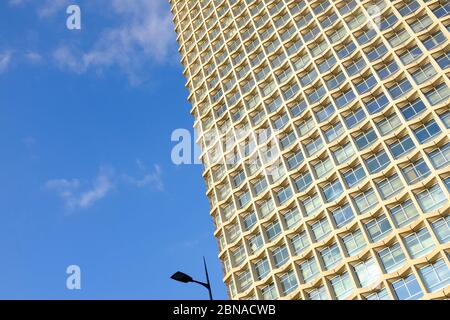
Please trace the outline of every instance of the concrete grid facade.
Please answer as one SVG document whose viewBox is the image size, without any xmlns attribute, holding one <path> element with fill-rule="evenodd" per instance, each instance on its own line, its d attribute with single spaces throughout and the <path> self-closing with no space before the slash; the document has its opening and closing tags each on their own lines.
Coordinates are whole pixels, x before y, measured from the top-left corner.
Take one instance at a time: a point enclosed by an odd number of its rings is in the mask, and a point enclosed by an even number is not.
<svg viewBox="0 0 450 320">
<path fill-rule="evenodd" d="M 437 0 L 170 0 L 191 104 L 204 164 L 204 174 L 219 246 L 219 254 L 230 299 L 443 299 L 450 296 L 449 246 L 450 238 L 450 2 Z"/>
</svg>

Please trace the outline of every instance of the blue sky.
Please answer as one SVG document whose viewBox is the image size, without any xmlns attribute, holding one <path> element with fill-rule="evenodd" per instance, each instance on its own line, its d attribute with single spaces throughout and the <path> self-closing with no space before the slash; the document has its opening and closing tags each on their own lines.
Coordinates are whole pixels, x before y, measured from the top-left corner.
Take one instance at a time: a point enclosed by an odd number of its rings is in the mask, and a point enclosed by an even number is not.
<svg viewBox="0 0 450 320">
<path fill-rule="evenodd" d="M 215 298 L 226 298 L 209 209 L 200 165 L 175 166 L 171 160 L 171 133 L 178 128 L 191 128 L 193 123 L 183 77 L 167 3 L 163 0 L 92 0 L 88 1 L 44 0 L 5 0 L 0 3 L 0 138 L 1 159 L 0 180 L 0 298 L 109 299 L 206 299 L 208 294 L 201 286 L 178 284 L 168 278 L 174 271 L 181 270 L 203 280 L 202 255 L 208 260 Z M 82 30 L 67 30 L 66 25 L 66 9 L 69 4 L 78 4 L 81 8 Z M 81 266 L 81 291 L 66 290 L 66 267 L 73 264 Z"/>
</svg>

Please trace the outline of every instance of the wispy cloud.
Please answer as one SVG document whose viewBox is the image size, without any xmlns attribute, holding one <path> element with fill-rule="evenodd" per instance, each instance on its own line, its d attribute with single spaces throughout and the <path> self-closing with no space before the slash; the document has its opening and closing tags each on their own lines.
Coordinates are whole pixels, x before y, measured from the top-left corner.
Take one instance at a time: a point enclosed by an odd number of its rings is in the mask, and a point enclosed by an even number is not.
<svg viewBox="0 0 450 320">
<path fill-rule="evenodd" d="M 71 210 L 84 209 L 91 207 L 95 203 L 108 195 L 110 191 L 114 189 L 115 185 L 114 176 L 114 169 L 107 167 L 101 167 L 97 176 L 93 180 L 83 184 L 79 179 L 56 179 L 47 181 L 45 187 L 50 190 L 55 190 L 60 197 L 65 203 L 66 207 Z"/>
<path fill-rule="evenodd" d="M 11 6 L 17 6 L 25 4 L 25 3 L 29 1 L 27 0 L 9 0 L 8 3 Z"/>
<path fill-rule="evenodd" d="M 92 70 L 97 71 L 112 67 L 118 67 L 126 74 L 132 82 L 139 82 L 142 75 L 142 67 L 149 63 L 160 64 L 168 61 L 174 39 L 174 35 L 170 13 L 164 0 L 112 0 L 103 6 L 109 9 L 117 22 L 114 26 L 103 29 L 90 47 L 84 48 L 70 44 L 63 43 L 54 50 L 53 57 L 59 67 L 80 74 Z"/>
<path fill-rule="evenodd" d="M 65 8 L 72 3 L 71 2 L 70 0 L 46 0 L 41 4 L 39 6 L 38 11 L 38 15 L 41 17 L 45 17 L 50 16 L 58 12 L 65 12 Z M 22 1 L 24 0 L 20 0 L 18 1 Z"/>
<path fill-rule="evenodd" d="M 33 51 L 29 51 L 25 53 L 24 56 L 27 61 L 33 64 L 35 64 L 39 63 L 43 61 L 43 58 L 41 54 L 37 52 Z"/>
<path fill-rule="evenodd" d="M 2 73 L 6 71 L 9 67 L 11 63 L 12 59 L 12 52 L 8 51 L 5 52 L 1 53 L 0 54 L 0 73 Z"/>
<path fill-rule="evenodd" d="M 126 75 L 132 84 L 138 84 L 152 77 L 148 67 L 161 65 L 175 61 L 175 34 L 173 30 L 171 15 L 167 0 L 99 0 L 81 5 L 82 25 L 81 35 L 88 30 L 92 33 L 87 37 L 82 37 L 80 42 L 68 42 L 64 40 L 40 53 L 34 52 L 35 55 L 26 56 L 28 62 L 35 62 L 48 61 L 55 64 L 59 69 L 79 74 L 92 71 L 99 74 L 110 69 L 119 70 Z M 33 8 L 38 16 L 43 19 L 50 18 L 58 14 L 64 15 L 66 7 L 74 2 L 67 0 L 42 0 L 38 2 L 27 0 L 9 0 L 10 6 Z M 108 24 L 94 26 L 92 22 L 97 14 L 101 20 L 108 16 Z M 83 28 L 85 21 L 91 21 L 88 28 Z M 88 14 L 92 18 L 88 20 L 82 18 Z M 50 23 L 56 23 L 51 18 Z"/>
<path fill-rule="evenodd" d="M 135 186 L 140 188 L 147 187 L 160 191 L 164 191 L 164 185 L 162 179 L 162 170 L 160 166 L 156 164 L 153 166 L 153 170 L 149 170 L 143 163 L 141 160 L 137 159 L 136 162 L 139 169 L 138 176 L 133 176 L 126 174 L 123 175 L 124 180 L 129 183 Z"/>
<path fill-rule="evenodd" d="M 117 174 L 115 169 L 110 166 L 104 166 L 100 167 L 98 175 L 92 179 L 85 181 L 78 178 L 74 178 L 70 179 L 64 178 L 48 180 L 45 184 L 46 189 L 55 192 L 63 201 L 67 209 L 74 211 L 78 209 L 86 209 L 91 207 L 96 203 L 109 195 L 111 191 L 117 189 L 120 185 L 125 183 L 141 189 L 145 187 L 158 191 L 163 191 L 164 189 L 162 178 L 162 171 L 160 165 L 154 165 L 151 171 L 139 160 L 137 160 L 138 174 L 134 176 L 127 174 Z"/>
</svg>

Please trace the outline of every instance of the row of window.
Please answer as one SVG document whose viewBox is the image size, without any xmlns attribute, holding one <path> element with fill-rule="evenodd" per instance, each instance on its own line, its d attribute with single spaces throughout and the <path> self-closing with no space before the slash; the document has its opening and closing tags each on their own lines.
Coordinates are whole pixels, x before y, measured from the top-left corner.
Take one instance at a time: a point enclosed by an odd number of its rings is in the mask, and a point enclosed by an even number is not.
<svg viewBox="0 0 450 320">
<path fill-rule="evenodd" d="M 312 300 L 327 300 L 331 298 L 330 293 L 332 294 L 334 299 L 342 300 L 351 296 L 357 287 L 365 287 L 374 286 L 377 288 L 368 293 L 364 294 L 364 299 L 371 300 L 390 300 L 392 295 L 399 300 L 415 300 L 419 299 L 427 292 L 432 293 L 444 288 L 450 284 L 450 270 L 444 258 L 439 258 L 428 264 L 418 268 L 417 273 L 426 291 L 425 293 L 415 273 L 408 274 L 396 280 L 392 280 L 388 282 L 391 293 L 389 293 L 387 288 L 382 285 L 379 267 L 372 257 L 353 266 L 352 270 L 354 278 L 347 271 L 327 279 L 331 292 L 328 291 L 325 285 L 321 284 L 317 285 L 312 289 L 308 289 L 305 298 Z M 285 296 L 295 291 L 299 285 L 295 271 L 290 270 L 276 277 L 278 283 L 278 287 L 272 282 L 259 288 L 262 300 L 271 300 L 278 299 L 280 295 Z M 247 270 L 239 274 L 237 280 L 239 288 L 249 288 L 252 283 L 250 272 Z M 301 278 L 305 274 L 309 276 L 316 273 L 315 267 L 307 262 L 304 262 L 300 268 Z M 233 297 L 239 292 L 233 282 L 230 289 Z M 265 265 L 261 264 L 259 267 L 263 269 Z M 247 295 L 247 299 L 255 297 Z"/>
<path fill-rule="evenodd" d="M 264 234 L 258 231 L 246 237 L 246 244 L 240 244 L 230 252 L 230 261 L 226 260 L 225 266 L 227 272 L 233 267 L 241 267 L 247 258 L 246 247 L 249 256 L 260 255 L 265 243 L 273 241 L 277 245 L 270 248 L 274 269 L 282 267 L 291 258 L 309 252 L 313 242 L 323 240 L 331 234 L 331 227 L 326 219 L 322 219 L 312 224 L 309 228 L 304 230 L 300 229 L 288 236 L 286 244 L 280 242 L 281 226 L 277 220 L 269 224 L 264 228 Z M 342 260 L 343 256 L 355 256 L 368 246 L 368 241 L 377 242 L 386 238 L 392 231 L 392 226 L 385 215 L 381 215 L 375 218 L 369 219 L 364 222 L 364 232 L 357 228 L 350 232 L 339 235 L 339 240 L 342 249 L 339 249 L 337 243 L 330 245 L 328 240 L 326 247 L 322 247 L 319 252 L 324 270 L 332 269 Z M 436 247 L 430 232 L 425 227 L 415 231 L 403 234 L 401 237 L 411 259 L 415 259 L 424 256 Z M 385 273 L 390 273 L 395 271 L 405 263 L 405 256 L 402 252 L 399 244 L 378 251 L 383 264 Z M 435 220 L 430 224 L 439 243 L 448 243 L 450 239 L 449 216 Z M 418 213 L 406 202 L 396 208 L 403 211 L 395 213 L 402 218 L 412 219 Z M 392 260 L 392 252 L 402 253 L 394 255 L 402 258 L 398 260 Z M 263 279 L 268 273 L 258 273 L 258 279 Z M 311 278 L 307 278 L 304 282 L 308 282 Z M 388 260 L 383 260 L 386 255 Z"/>
</svg>

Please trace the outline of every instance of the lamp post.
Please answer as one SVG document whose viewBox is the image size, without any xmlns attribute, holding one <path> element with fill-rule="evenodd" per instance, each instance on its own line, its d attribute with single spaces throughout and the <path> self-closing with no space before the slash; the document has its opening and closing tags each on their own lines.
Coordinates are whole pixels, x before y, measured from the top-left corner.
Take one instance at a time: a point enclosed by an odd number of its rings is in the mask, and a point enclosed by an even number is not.
<svg viewBox="0 0 450 320">
<path fill-rule="evenodd" d="M 209 277 L 206 262 L 205 257 L 203 257 L 204 266 L 206 277 L 206 283 L 195 280 L 190 276 L 184 273 L 179 271 L 175 273 L 171 276 L 171 279 L 184 283 L 195 283 L 199 284 L 208 289 L 209 296 L 210 300 L 213 300 Z"/>
</svg>

